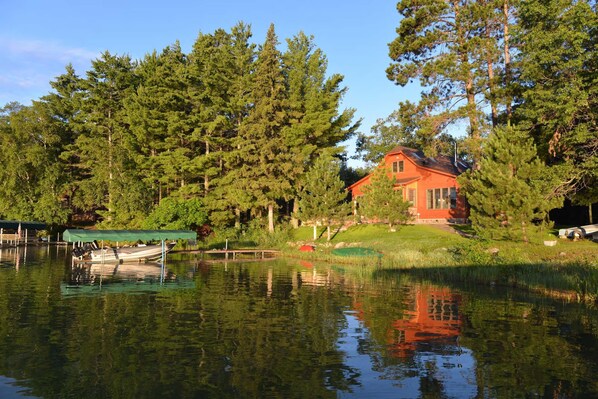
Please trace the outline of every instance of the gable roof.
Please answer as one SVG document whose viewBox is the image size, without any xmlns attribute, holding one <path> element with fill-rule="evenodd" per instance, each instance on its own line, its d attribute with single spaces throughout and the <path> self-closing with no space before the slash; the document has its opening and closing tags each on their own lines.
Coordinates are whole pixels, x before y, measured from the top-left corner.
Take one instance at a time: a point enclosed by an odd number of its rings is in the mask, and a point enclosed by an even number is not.
<svg viewBox="0 0 598 399">
<path fill-rule="evenodd" d="M 460 160 L 455 163 L 454 158 L 442 155 L 439 155 L 435 157 L 426 157 L 424 153 L 420 150 L 402 146 L 397 146 L 390 151 L 386 156 L 402 153 L 418 166 L 449 174 L 454 176 L 458 176 L 470 168 L 468 164 Z"/>
</svg>

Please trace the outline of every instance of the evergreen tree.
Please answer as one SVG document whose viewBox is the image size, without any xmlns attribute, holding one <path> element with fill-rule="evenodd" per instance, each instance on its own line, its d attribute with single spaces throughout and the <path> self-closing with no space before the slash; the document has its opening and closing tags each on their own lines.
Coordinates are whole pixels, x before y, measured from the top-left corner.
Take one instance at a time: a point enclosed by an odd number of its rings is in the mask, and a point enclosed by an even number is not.
<svg viewBox="0 0 598 399">
<path fill-rule="evenodd" d="M 78 158 L 81 180 L 75 183 L 77 187 L 73 202 L 82 209 L 95 211 L 103 216 L 105 225 L 117 227 L 122 226 L 132 227 L 140 223 L 148 209 L 150 199 L 146 195 L 146 188 L 137 172 L 137 167 L 131 144 L 133 140 L 124 112 L 124 101 L 136 88 L 136 77 L 134 73 L 134 64 L 128 56 L 115 56 L 106 51 L 101 58 L 93 61 L 91 70 L 87 72 L 87 78 L 82 81 L 82 95 L 80 112 L 76 116 L 81 133 L 71 148 L 68 155 Z"/>
<path fill-rule="evenodd" d="M 531 138 L 515 128 L 498 128 L 489 136 L 484 149 L 484 155 L 480 161 L 479 170 L 470 170 L 457 179 L 471 208 L 470 219 L 475 230 L 480 236 L 494 238 L 521 239 L 528 243 L 530 231 L 535 230 L 536 224 L 546 221 L 549 210 L 562 204 L 562 197 L 554 193 L 553 189 L 558 182 L 554 172 L 539 159 Z"/>
<path fill-rule="evenodd" d="M 340 103 L 347 88 L 340 87 L 344 78 L 339 73 L 326 78 L 328 61 L 322 51 L 315 46 L 313 37 L 301 32 L 292 38 L 287 40 L 287 50 L 283 55 L 284 68 L 288 91 L 288 123 L 283 132 L 285 139 L 289 146 L 288 162 L 294 165 L 289 176 L 295 187 L 315 158 L 320 154 L 335 154 L 342 150 L 337 145 L 351 137 L 359 126 L 360 121 L 352 125 L 354 109 L 347 109 L 340 111 Z M 298 203 L 294 201 L 295 212 Z"/>
<path fill-rule="evenodd" d="M 421 115 L 418 132 L 427 141 L 431 141 L 450 124 L 463 118 L 468 119 L 469 129 L 469 148 L 474 157 L 479 157 L 479 147 L 484 128 L 484 123 L 478 97 L 486 85 L 483 63 L 477 55 L 481 44 L 482 24 L 473 2 L 465 0 L 427 0 L 416 2 L 402 0 L 397 3 L 397 10 L 403 17 L 397 30 L 398 37 L 389 45 L 389 54 L 393 62 L 387 69 L 387 78 L 402 86 L 417 78 L 423 88 L 431 87 L 428 91 L 423 92 L 421 100 L 416 109 Z"/>
<path fill-rule="evenodd" d="M 590 204 L 598 201 L 598 30 L 598 15 L 595 2 L 587 1 L 557 0 L 543 1 L 533 0 L 520 3 L 520 31 L 516 38 L 521 50 L 517 61 L 521 70 L 520 84 L 524 89 L 522 93 L 523 103 L 517 111 L 521 126 L 529 130 L 536 141 L 540 155 L 548 163 L 564 169 L 568 177 L 558 190 L 581 204 Z"/>
<path fill-rule="evenodd" d="M 0 170 L 0 217 L 22 220 L 37 220 L 52 224 L 61 224 L 67 221 L 68 209 L 62 206 L 61 190 L 63 183 L 59 160 L 60 134 L 52 120 L 52 116 L 41 103 L 35 101 L 32 106 L 26 107 L 13 103 L 0 110 L 0 162 L 3 166 Z"/>
<path fill-rule="evenodd" d="M 264 44 L 259 52 L 252 87 L 253 108 L 240 127 L 236 155 L 243 163 L 243 167 L 236 171 L 233 186 L 235 191 L 244 190 L 254 206 L 268 209 L 268 232 L 274 232 L 274 210 L 277 200 L 291 195 L 293 190 L 288 176 L 292 175 L 294 160 L 289 155 L 289 145 L 281 132 L 288 122 L 287 105 L 287 95 L 282 66 L 281 54 L 277 49 L 278 42 L 273 25 L 270 25 Z"/>
<path fill-rule="evenodd" d="M 134 93 L 127 97 L 124 103 L 127 121 L 133 136 L 139 175 L 154 194 L 152 200 L 156 204 L 165 196 L 178 190 L 189 181 L 191 159 L 193 150 L 186 136 L 191 131 L 191 104 L 187 94 L 188 86 L 185 78 L 187 58 L 182 52 L 178 42 L 163 50 L 159 55 L 155 52 L 145 56 L 135 70 L 140 82 Z"/>
<path fill-rule="evenodd" d="M 223 156 L 222 152 L 227 144 L 226 132 L 230 131 L 230 121 L 228 116 L 230 76 L 233 62 L 230 51 L 231 45 L 231 35 L 219 28 L 212 34 L 200 34 L 195 43 L 190 57 L 189 76 L 192 83 L 192 95 L 194 104 L 195 120 L 193 133 L 194 139 L 198 141 L 199 147 L 195 157 L 196 167 L 203 175 L 201 191 L 204 196 L 210 192 L 211 179 L 219 174 L 219 168 Z"/>
<path fill-rule="evenodd" d="M 60 172 L 61 192 L 70 211 L 75 212 L 72 202 L 73 196 L 77 190 L 77 186 L 74 182 L 81 180 L 80 170 L 77 166 L 78 160 L 76 156 L 72 156 L 68 151 L 68 147 L 77 140 L 80 133 L 77 122 L 77 115 L 80 109 L 82 88 L 81 79 L 75 72 L 74 68 L 69 64 L 66 68 L 66 72 L 49 83 L 54 91 L 42 97 L 38 103 L 47 110 L 48 120 L 60 137 L 60 141 L 56 144 L 54 149 L 59 153 Z"/>
<path fill-rule="evenodd" d="M 340 172 L 340 161 L 334 159 L 326 156 L 321 156 L 315 162 L 305 175 L 301 190 L 298 195 L 299 210 L 297 215 L 299 219 L 305 222 L 309 221 L 313 222 L 313 239 L 317 240 L 317 224 L 320 222 L 327 227 L 327 232 L 328 242 L 331 239 L 330 228 L 331 223 L 341 221 L 350 213 L 350 204 L 345 202 L 347 195 L 344 189 L 345 185 L 339 176 Z"/>
<path fill-rule="evenodd" d="M 219 71 L 225 84 L 216 86 L 222 89 L 212 93 L 217 94 L 215 102 L 219 108 L 214 107 L 212 136 L 217 139 L 216 152 L 212 152 L 212 166 L 217 173 L 212 176 L 205 200 L 206 206 L 210 211 L 210 221 L 217 226 L 224 226 L 234 223 L 235 227 L 240 228 L 242 210 L 251 209 L 251 196 L 247 194 L 243 187 L 235 183 L 244 164 L 244 160 L 238 153 L 242 150 L 238 146 L 241 141 L 239 137 L 239 131 L 252 107 L 252 76 L 255 65 L 255 45 L 248 42 L 252 35 L 250 26 L 240 23 L 232 27 L 228 40 L 217 53 L 221 67 Z"/>
<path fill-rule="evenodd" d="M 387 168 L 381 166 L 375 170 L 370 179 L 369 183 L 364 188 L 364 195 L 359 198 L 360 214 L 372 221 L 388 223 L 390 231 L 393 231 L 393 227 L 397 224 L 406 224 L 411 218 L 409 211 L 410 203 L 404 200 L 402 189 L 395 189 L 395 177 L 389 177 Z"/>
</svg>

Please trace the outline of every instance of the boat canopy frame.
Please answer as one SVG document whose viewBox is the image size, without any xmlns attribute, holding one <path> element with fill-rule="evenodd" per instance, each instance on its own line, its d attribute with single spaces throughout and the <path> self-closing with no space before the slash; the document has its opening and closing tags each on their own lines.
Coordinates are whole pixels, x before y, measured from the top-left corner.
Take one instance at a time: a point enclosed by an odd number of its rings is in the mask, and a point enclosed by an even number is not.
<svg viewBox="0 0 598 399">
<path fill-rule="evenodd" d="M 158 241 L 184 239 L 193 240 L 197 240 L 197 232 L 189 230 L 95 230 L 73 229 L 66 229 L 63 234 L 63 239 L 67 242 L 82 242 L 105 241 L 117 242 L 130 241 Z"/>
</svg>

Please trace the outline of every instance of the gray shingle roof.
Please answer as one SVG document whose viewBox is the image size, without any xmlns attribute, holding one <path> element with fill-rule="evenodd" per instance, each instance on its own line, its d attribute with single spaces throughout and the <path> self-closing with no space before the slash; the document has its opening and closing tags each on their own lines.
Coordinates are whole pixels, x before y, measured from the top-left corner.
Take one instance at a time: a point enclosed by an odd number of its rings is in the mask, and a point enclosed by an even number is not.
<svg viewBox="0 0 598 399">
<path fill-rule="evenodd" d="M 420 150 L 402 146 L 397 146 L 390 151 L 387 155 L 402 153 L 416 164 L 419 166 L 446 173 L 457 176 L 470 169 L 470 165 L 459 159 L 455 164 L 455 158 L 441 155 L 434 157 L 426 157 L 424 153 Z"/>
</svg>

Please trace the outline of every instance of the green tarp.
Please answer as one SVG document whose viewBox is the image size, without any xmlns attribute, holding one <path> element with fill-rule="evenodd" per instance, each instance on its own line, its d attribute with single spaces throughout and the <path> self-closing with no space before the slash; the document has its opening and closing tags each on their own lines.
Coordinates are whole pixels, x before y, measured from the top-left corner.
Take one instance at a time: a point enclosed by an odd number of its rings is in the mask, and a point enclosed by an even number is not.
<svg viewBox="0 0 598 399">
<path fill-rule="evenodd" d="M 356 247 L 346 247 L 344 248 L 340 248 L 332 250 L 332 254 L 339 256 L 348 257 L 354 257 L 375 256 L 380 258 L 384 255 L 375 250 L 370 248 Z"/>
<path fill-rule="evenodd" d="M 72 229 L 66 229 L 63 234 L 63 239 L 68 242 L 91 242 L 95 240 L 100 241 L 124 242 L 125 241 L 150 241 L 173 240 L 182 239 L 197 240 L 197 233 L 190 230 L 94 230 Z"/>
</svg>

